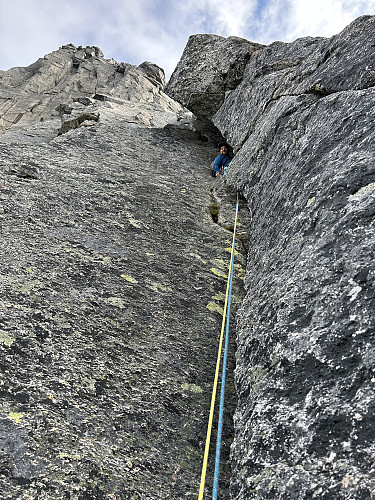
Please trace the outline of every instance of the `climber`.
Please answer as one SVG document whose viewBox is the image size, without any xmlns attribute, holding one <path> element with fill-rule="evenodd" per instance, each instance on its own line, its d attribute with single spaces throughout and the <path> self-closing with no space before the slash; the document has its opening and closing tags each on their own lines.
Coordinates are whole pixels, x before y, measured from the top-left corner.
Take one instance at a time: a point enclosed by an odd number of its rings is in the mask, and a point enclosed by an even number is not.
<svg viewBox="0 0 375 500">
<path fill-rule="evenodd" d="M 217 156 L 212 165 L 212 176 L 215 177 L 221 175 L 226 175 L 226 170 L 232 159 L 229 152 L 229 145 L 225 142 L 221 142 L 218 146 L 220 153 L 221 154 Z"/>
</svg>

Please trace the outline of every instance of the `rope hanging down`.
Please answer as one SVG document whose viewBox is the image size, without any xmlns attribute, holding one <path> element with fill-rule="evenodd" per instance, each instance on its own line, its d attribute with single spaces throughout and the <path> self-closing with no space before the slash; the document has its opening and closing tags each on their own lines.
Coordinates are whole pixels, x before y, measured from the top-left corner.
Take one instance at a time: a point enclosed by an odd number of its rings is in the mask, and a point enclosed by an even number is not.
<svg viewBox="0 0 375 500">
<path fill-rule="evenodd" d="M 219 467 L 216 462 L 220 460 L 222 421 L 224 397 L 225 385 L 225 376 L 227 353 L 228 348 L 229 330 L 230 303 L 233 272 L 233 268 L 235 249 L 235 242 L 239 201 L 237 192 L 236 209 L 232 244 L 230 265 L 228 274 L 227 287 L 223 314 L 223 318 L 218 351 L 212 394 L 210 411 L 206 439 L 205 449 L 202 467 L 201 478 L 198 500 L 202 500 L 203 498 L 208 459 L 209 449 L 212 429 L 214 409 L 215 404 L 221 357 L 225 326 L 227 317 L 227 331 L 225 341 L 225 347 L 223 367 L 221 396 L 220 407 L 221 415 L 219 415 L 219 421 L 217 446 L 215 465 L 215 478 L 217 474 L 216 487 L 214 481 L 214 487 L 213 496 L 216 488 L 216 495 L 213 499 L 217 497 Z M 219 431 L 220 433 L 220 441 L 219 438 Z"/>
<path fill-rule="evenodd" d="M 224 353 L 222 371 L 222 379 L 220 401 L 219 415 L 217 437 L 216 450 L 215 465 L 212 500 L 216 500 L 218 495 L 219 469 L 220 463 L 221 441 L 223 423 L 224 403 L 225 391 L 226 371 L 229 342 L 229 331 L 230 315 L 231 297 L 233 273 L 234 266 L 235 244 L 237 220 L 238 208 L 238 192 L 237 195 L 237 199 L 235 221 L 234 227 L 232 248 L 230 270 L 230 277 L 228 295 L 228 302 L 226 318 L 226 331 Z"/>
</svg>

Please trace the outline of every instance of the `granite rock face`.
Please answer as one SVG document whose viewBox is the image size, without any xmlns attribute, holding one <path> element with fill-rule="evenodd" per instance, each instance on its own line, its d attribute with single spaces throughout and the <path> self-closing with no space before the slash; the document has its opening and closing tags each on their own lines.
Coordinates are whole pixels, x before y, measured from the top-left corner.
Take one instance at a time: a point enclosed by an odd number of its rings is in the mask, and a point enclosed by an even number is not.
<svg viewBox="0 0 375 500">
<path fill-rule="evenodd" d="M 252 54 L 263 46 L 238 37 L 230 37 L 226 38 L 215 35 L 200 34 L 190 36 L 181 58 L 166 87 L 166 93 L 187 107 L 197 115 L 207 118 L 211 118 L 224 101 L 226 92 L 234 89 L 242 80 L 245 68 Z"/>
<path fill-rule="evenodd" d="M 118 63 L 112 59 L 105 59 L 100 49 L 96 47 L 79 47 L 69 44 L 48 55 L 26 68 L 13 68 L 7 71 L 0 71 L 0 133 L 15 124 L 26 125 L 47 122 L 56 129 L 66 121 L 74 119 L 85 113 L 96 113 L 98 109 L 111 106 L 112 110 L 119 106 L 122 119 L 148 126 L 163 126 L 177 120 L 178 112 L 183 113 L 183 108 L 165 94 L 162 90 L 165 84 L 164 71 L 153 63 L 145 62 L 137 67 L 126 63 Z M 151 115 L 156 108 L 165 113 L 155 113 L 159 123 L 152 123 Z"/>
<path fill-rule="evenodd" d="M 265 48 L 245 40 L 204 35 L 192 36 L 164 94 L 162 70 L 148 61 L 137 67 L 105 59 L 98 48 L 66 46 L 29 67 L 0 72 L 1 125 L 0 148 L 1 295 L 0 338 L 1 361 L 0 484 L 3 498 L 143 499 L 196 497 L 228 264 L 235 190 L 242 193 L 234 304 L 241 302 L 246 249 L 245 297 L 237 314 L 236 405 L 232 451 L 231 497 L 236 500 L 260 499 L 374 499 L 374 388 L 375 274 L 374 69 L 375 17 L 364 16 L 333 38 L 303 38 L 289 44 L 277 42 Z M 207 137 L 218 132 L 229 140 L 237 153 L 225 179 L 211 179 L 208 167 L 215 154 Z M 228 470 L 223 466 L 222 497 L 227 498 Z M 225 432 L 224 455 L 229 452 L 231 426 Z M 229 390 L 229 413 L 236 403 L 233 388 Z"/>
<path fill-rule="evenodd" d="M 375 119 L 375 17 L 366 16 L 356 20 L 341 33 L 331 38 L 303 38 L 289 44 L 276 42 L 252 55 L 245 69 L 242 82 L 229 94 L 213 118 L 214 123 L 238 151 L 228 174 L 228 183 L 245 194 L 252 217 L 245 283 L 247 294 L 238 314 L 236 385 L 238 405 L 235 415 L 235 438 L 232 450 L 233 472 L 231 488 L 232 499 L 373 499 L 375 490 L 374 403 L 375 264 L 374 257 L 375 231 L 375 136 L 373 124 Z M 202 107 L 206 95 L 202 92 Z"/>
<path fill-rule="evenodd" d="M 189 498 L 197 496 L 223 303 L 232 234 L 227 224 L 233 224 L 235 195 L 224 183 L 210 177 L 209 165 L 216 153 L 191 127 L 191 113 L 162 92 L 163 73 L 149 62 L 136 68 L 104 60 L 98 49 L 76 49 L 69 45 L 28 68 L 2 73 L 2 97 L 17 83 L 17 88 L 6 102 L 12 105 L 1 119 L 5 130 L 0 137 L 0 290 L 0 398 L 0 483 L 1 499 L 142 499 Z M 244 253 L 240 240 L 237 248 L 234 311 L 243 296 Z M 230 415 L 235 403 L 233 380 L 229 387 L 223 456 L 228 455 L 232 435 Z M 53 110 L 59 102 L 65 106 L 66 128 L 58 135 L 62 119 Z M 70 127 L 68 121 L 80 121 L 81 109 L 86 110 L 86 126 Z M 222 484 L 227 499 L 228 469 L 224 464 Z M 24 113 L 17 123 L 9 126 L 20 109 Z M 40 103 L 30 112 L 30 102 Z M 241 213 L 246 214 L 244 201 Z"/>
<path fill-rule="evenodd" d="M 353 91 L 371 88 L 375 85 L 373 17 L 362 17 L 351 24 L 340 34 L 328 39 L 320 38 L 301 38 L 290 44 L 276 42 L 256 53 L 250 60 L 241 83 L 235 90 L 228 95 L 223 105 L 212 120 L 237 150 L 241 147 L 257 125 L 278 102 L 289 98 L 290 102 L 311 98 L 311 101 L 343 91 Z"/>
</svg>

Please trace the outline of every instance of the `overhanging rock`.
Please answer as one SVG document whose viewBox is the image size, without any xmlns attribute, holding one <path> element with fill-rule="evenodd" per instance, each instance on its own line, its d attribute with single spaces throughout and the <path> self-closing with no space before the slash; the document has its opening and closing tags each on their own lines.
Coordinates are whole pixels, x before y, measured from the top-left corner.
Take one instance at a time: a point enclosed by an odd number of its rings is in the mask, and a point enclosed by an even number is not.
<svg viewBox="0 0 375 500">
<path fill-rule="evenodd" d="M 226 93 L 234 89 L 242 80 L 245 68 L 251 57 L 262 45 L 250 42 L 238 37 L 230 37 L 226 38 L 215 35 L 199 34 L 201 35 L 191 35 L 181 58 L 166 87 L 166 93 L 188 108 L 200 117 L 211 118 L 220 107 L 224 100 Z"/>
<path fill-rule="evenodd" d="M 306 499 L 371 498 L 375 487 L 373 470 L 374 402 L 375 263 L 373 253 L 375 238 L 374 104 L 375 70 L 374 65 L 375 17 L 363 16 L 333 38 L 302 38 L 290 44 L 277 42 L 259 50 L 249 58 L 242 81 L 222 100 L 218 96 L 213 121 L 237 152 L 228 172 L 228 183 L 244 193 L 252 216 L 246 277 L 247 296 L 238 314 L 238 343 L 236 381 L 239 401 L 235 417 L 235 439 L 232 449 L 233 471 L 231 492 L 233 499 Z M 211 74 L 205 43 L 195 50 L 195 59 L 206 62 L 207 72 Z M 204 106 L 206 96 L 203 88 L 194 84 L 196 90 L 194 107 Z M 193 83 L 206 71 L 201 67 L 195 72 L 191 65 L 189 77 Z"/>
</svg>

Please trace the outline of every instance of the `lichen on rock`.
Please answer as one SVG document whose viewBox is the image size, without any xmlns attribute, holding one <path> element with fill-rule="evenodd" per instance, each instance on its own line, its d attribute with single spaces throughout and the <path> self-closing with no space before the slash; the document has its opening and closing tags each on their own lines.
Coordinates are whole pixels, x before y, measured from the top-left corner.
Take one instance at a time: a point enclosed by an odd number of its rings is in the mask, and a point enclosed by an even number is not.
<svg viewBox="0 0 375 500">
<path fill-rule="evenodd" d="M 195 496 L 199 482 L 202 452 L 221 317 L 205 307 L 216 293 L 224 292 L 225 283 L 209 270 L 215 259 L 229 262 L 227 232 L 212 221 L 208 208 L 213 180 L 208 169 L 216 151 L 191 127 L 191 113 L 162 92 L 160 71 L 149 62 L 137 69 L 128 64 L 120 73 L 116 63 L 104 60 L 99 52 L 67 46 L 38 63 L 40 75 L 54 71 L 54 60 L 64 61 L 62 80 L 72 84 L 63 99 L 73 110 L 45 121 L 21 119 L 0 134 L 0 193 L 2 237 L 0 243 L 1 328 L 0 333 L 1 370 L 0 435 L 2 446 L 0 457 L 0 490 L 3 498 L 176 498 Z M 74 83 L 82 74 L 93 74 L 96 67 L 101 90 L 79 92 Z M 56 135 L 62 120 L 84 121 L 92 111 L 101 117 L 89 127 L 71 127 L 67 133 Z M 40 87 L 49 79 L 38 80 L 35 98 L 43 102 L 34 114 L 47 109 L 57 114 L 55 101 Z M 227 462 L 233 424 L 227 418 L 224 445 L 223 487 L 228 489 L 229 467 Z M 20 92 L 35 77 L 26 70 L 19 75 Z M 226 203 L 234 217 L 235 195 L 230 189 Z M 14 70 L 2 78 L 2 84 L 15 81 Z M 233 377 L 231 381 L 230 411 L 234 412 Z M 244 291 L 240 279 L 235 282 L 237 296 Z M 91 89 L 93 82 L 87 78 L 81 83 Z M 3 125 L 11 115 L 3 115 Z M 81 101 L 86 94 L 91 101 Z"/>
<path fill-rule="evenodd" d="M 179 498 L 197 495 L 208 411 L 228 274 L 236 190 L 240 195 L 240 215 L 235 250 L 232 321 L 236 312 L 236 395 L 233 382 L 235 340 L 232 335 L 226 417 L 234 413 L 234 424 L 227 418 L 223 442 L 222 499 L 371 499 L 375 488 L 373 469 L 374 401 L 374 178 L 374 16 L 363 16 L 332 38 L 305 37 L 290 43 L 275 42 L 266 47 L 239 38 L 193 35 L 165 91 L 163 70 L 148 61 L 137 67 L 105 58 L 98 47 L 65 46 L 28 67 L 0 73 L 0 132 L 0 214 L 2 233 L 0 244 L 1 331 L 0 486 L 4 498 Z M 211 178 L 209 169 L 217 142 L 225 136 L 236 153 L 225 177 Z M 231 483 L 229 495 L 229 451 L 231 443 Z M 70 131 L 57 136 L 63 122 Z"/>
<path fill-rule="evenodd" d="M 246 64 L 241 81 L 223 98 L 216 97 L 217 109 L 212 120 L 234 148 L 236 155 L 228 170 L 227 183 L 244 194 L 251 214 L 245 282 L 247 294 L 237 316 L 236 382 L 238 403 L 235 415 L 235 436 L 232 448 L 232 470 L 231 493 L 233 499 L 372 498 L 375 487 L 373 471 L 374 395 L 374 262 L 372 249 L 375 241 L 374 212 L 374 74 L 373 68 L 375 21 L 374 16 L 362 16 L 332 38 L 302 38 L 290 43 L 275 42 L 254 52 Z M 208 38 L 193 51 L 186 49 L 178 67 L 181 74 L 184 67 L 190 67 L 189 80 L 182 91 L 178 80 L 171 79 L 167 91 L 182 102 L 194 91 L 194 109 L 205 106 L 205 88 L 194 83 L 204 71 L 201 67 L 195 72 L 192 62 L 214 52 L 219 57 L 214 40 Z"/>
</svg>

